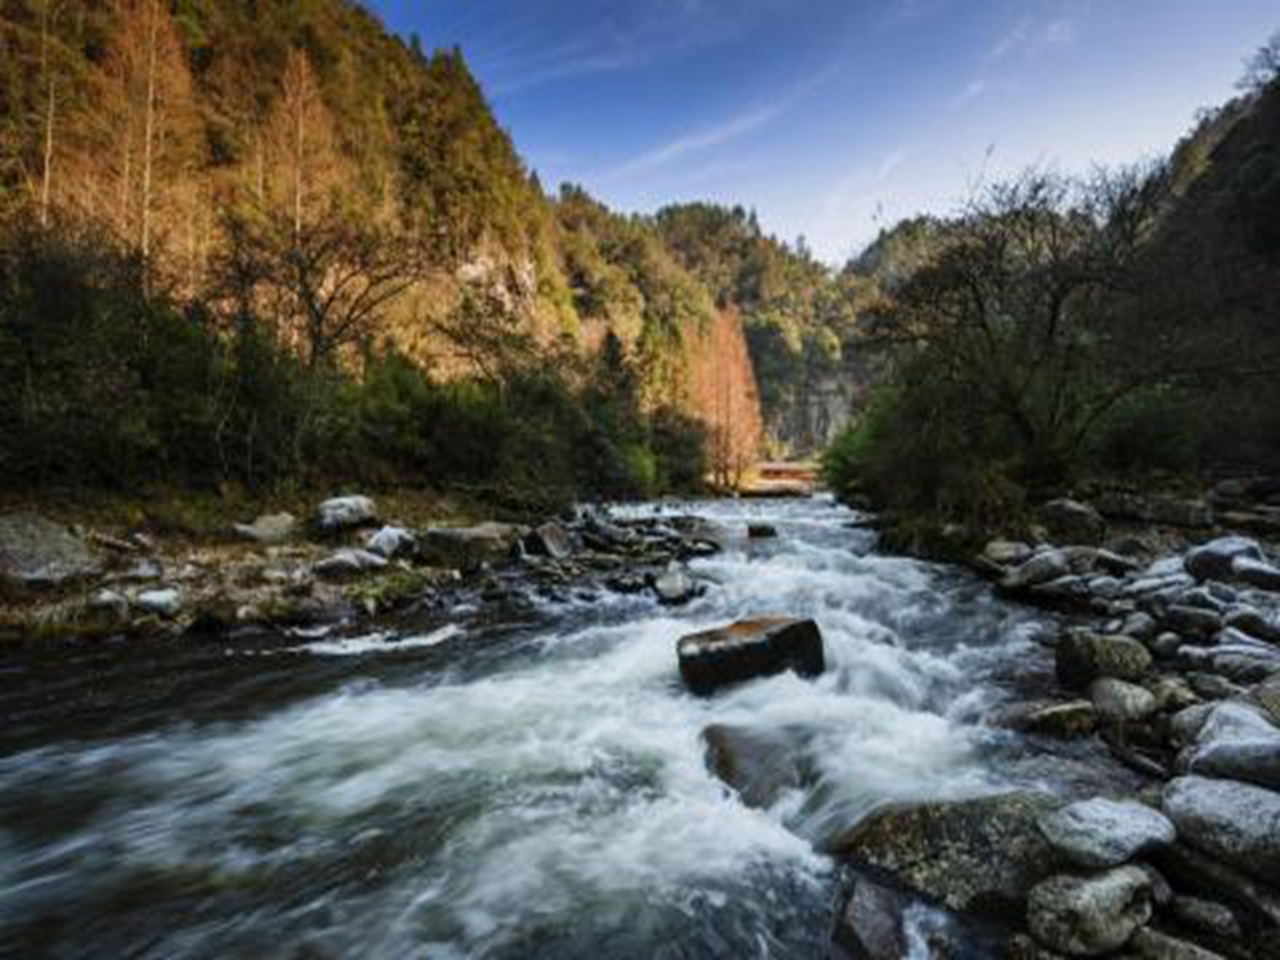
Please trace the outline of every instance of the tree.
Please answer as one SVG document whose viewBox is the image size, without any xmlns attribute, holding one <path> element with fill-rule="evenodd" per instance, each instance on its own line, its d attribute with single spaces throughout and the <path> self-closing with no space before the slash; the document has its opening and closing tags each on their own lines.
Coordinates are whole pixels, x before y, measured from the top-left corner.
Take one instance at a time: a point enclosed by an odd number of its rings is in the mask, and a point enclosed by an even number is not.
<svg viewBox="0 0 1280 960">
<path fill-rule="evenodd" d="M 1280 31 L 1277 31 L 1253 56 L 1246 64 L 1246 71 L 1237 86 L 1248 93 L 1260 93 L 1280 78 Z"/>
<path fill-rule="evenodd" d="M 1125 362 L 1124 352 L 1116 349 L 1115 304 L 1132 292 L 1136 255 L 1153 219 L 1159 195 L 1154 179 L 1134 172 L 1125 176 L 1100 178 L 1086 188 L 1033 172 L 1014 182 L 993 187 L 956 222 L 948 225 L 945 243 L 932 262 L 916 270 L 902 285 L 884 318 L 892 335 L 935 358 L 928 374 L 958 385 L 954 395 L 967 396 L 971 405 L 995 417 L 1018 437 L 1027 480 L 1035 481 L 1058 475 L 1102 416 L 1123 397 L 1167 372 L 1156 357 L 1144 355 L 1139 363 Z"/>
<path fill-rule="evenodd" d="M 310 371 L 334 366 L 343 348 L 357 344 L 376 333 L 392 304 L 419 278 L 405 244 L 387 231 L 344 214 L 338 207 L 331 207 L 318 219 L 309 219 L 298 234 L 295 218 L 243 214 L 230 217 L 226 223 L 227 249 L 220 272 L 237 313 L 243 313 L 246 303 L 263 307 L 267 316 L 274 317 L 286 342 L 292 344 Z"/>
<path fill-rule="evenodd" d="M 202 166 L 199 136 L 199 119 L 195 106 L 192 81 L 186 54 L 166 2 L 159 0 L 116 0 L 104 68 L 97 78 L 97 90 L 80 125 L 90 133 L 80 152 L 79 166 L 87 187 L 86 213 L 114 224 L 115 232 L 149 262 L 155 258 L 160 233 L 191 222 L 191 185 Z"/>
<path fill-rule="evenodd" d="M 290 53 L 278 96 L 268 117 L 261 141 L 265 151 L 264 171 L 259 180 L 263 200 L 272 208 L 287 215 L 295 238 L 300 238 L 311 222 L 327 217 L 333 194 L 341 184 L 343 163 L 336 139 L 333 119 L 325 103 L 310 58 L 304 50 L 295 48 Z"/>
</svg>

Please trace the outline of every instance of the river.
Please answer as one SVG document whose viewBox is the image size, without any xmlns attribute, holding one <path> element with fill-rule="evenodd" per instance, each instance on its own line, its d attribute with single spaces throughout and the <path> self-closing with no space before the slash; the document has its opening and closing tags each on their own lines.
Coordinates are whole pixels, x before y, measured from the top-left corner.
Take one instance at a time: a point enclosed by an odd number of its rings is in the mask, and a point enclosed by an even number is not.
<svg viewBox="0 0 1280 960">
<path fill-rule="evenodd" d="M 885 800 L 979 795 L 1011 781 L 1011 736 L 981 722 L 1008 693 L 1009 664 L 1027 660 L 1045 618 L 1003 603 L 967 572 L 876 553 L 873 533 L 851 526 L 852 513 L 824 499 L 680 506 L 740 530 L 749 519 L 777 526 L 777 540 L 746 541 L 692 568 L 716 583 L 703 599 L 673 611 L 645 597 L 577 596 L 502 618 L 476 604 L 437 610 L 378 633 L 241 637 L 223 642 L 104 646 L 8 654 L 0 662 L 0 955 L 17 957 L 582 958 L 818 957 L 825 955 L 838 899 L 839 873 L 815 848 Z M 783 674 L 700 700 L 681 689 L 673 648 L 682 633 L 767 613 L 816 618 L 825 636 L 828 671 L 813 682 Z M 711 722 L 787 731 L 800 746 L 809 783 L 764 811 L 747 809 L 706 771 L 700 733 Z M 636 506 L 622 515 L 672 508 Z"/>
</svg>

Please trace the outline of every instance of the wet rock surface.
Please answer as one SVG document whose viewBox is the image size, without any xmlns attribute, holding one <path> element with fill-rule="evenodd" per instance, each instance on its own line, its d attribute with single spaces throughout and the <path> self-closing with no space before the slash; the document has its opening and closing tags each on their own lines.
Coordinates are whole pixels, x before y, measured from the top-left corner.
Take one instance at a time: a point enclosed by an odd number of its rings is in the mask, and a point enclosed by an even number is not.
<svg viewBox="0 0 1280 960">
<path fill-rule="evenodd" d="M 790 670 L 803 677 L 816 677 L 825 670 L 825 657 L 821 632 L 814 621 L 767 618 L 739 622 L 725 627 L 686 636 L 677 643 L 680 672 L 686 686 L 696 694 L 708 695 L 723 687 Z"/>
</svg>

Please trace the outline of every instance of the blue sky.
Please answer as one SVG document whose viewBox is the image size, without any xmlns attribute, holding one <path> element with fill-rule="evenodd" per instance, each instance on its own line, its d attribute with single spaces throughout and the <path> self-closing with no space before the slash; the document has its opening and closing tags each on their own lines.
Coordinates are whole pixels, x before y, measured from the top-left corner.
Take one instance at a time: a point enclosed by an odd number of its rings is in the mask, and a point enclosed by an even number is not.
<svg viewBox="0 0 1280 960">
<path fill-rule="evenodd" d="M 427 48 L 460 45 L 521 152 L 549 188 L 573 180 L 618 209 L 647 212 L 673 201 L 706 199 L 755 207 L 766 229 L 788 240 L 804 235 L 818 256 L 835 263 L 858 251 L 883 226 L 920 211 L 947 213 L 978 184 L 1034 164 L 1074 173 L 1165 153 L 1192 123 L 1197 109 L 1229 99 L 1245 58 L 1280 26 L 1278 0 L 371 0 L 391 28 L 419 34 Z"/>
</svg>

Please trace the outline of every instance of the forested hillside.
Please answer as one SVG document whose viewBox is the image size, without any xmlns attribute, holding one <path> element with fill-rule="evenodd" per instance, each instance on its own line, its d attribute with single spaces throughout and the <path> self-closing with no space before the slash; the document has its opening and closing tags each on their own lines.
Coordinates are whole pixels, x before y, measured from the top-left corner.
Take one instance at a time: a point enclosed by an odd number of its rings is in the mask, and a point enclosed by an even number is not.
<svg viewBox="0 0 1280 960">
<path fill-rule="evenodd" d="M 123 482 L 160 476 L 264 482 L 328 475 L 417 476 L 519 499 L 534 484 L 555 495 L 639 493 L 699 481 L 709 465 L 722 480 L 739 474 L 763 449 L 760 398 L 774 438 L 813 446 L 802 412 L 814 377 L 839 361 L 844 307 L 825 269 L 766 237 L 738 211 L 672 210 L 655 219 L 618 216 L 574 186 L 548 198 L 494 118 L 460 51 L 436 51 L 390 36 L 374 16 L 350 0 L 5 0 L 0 14 L 1 252 L 0 339 L 4 343 L 1 454 L 6 482 Z M 532 480 L 528 460 L 564 464 L 565 474 Z M 722 268 L 707 253 L 725 244 L 743 246 Z M 540 456 L 548 447 L 590 451 L 589 456 Z M 750 356 L 764 362 L 758 394 Z M 624 391 L 601 405 L 601 390 Z"/>
<path fill-rule="evenodd" d="M 1273 470 L 1280 464 L 1280 340 L 1276 320 L 1280 313 L 1280 79 L 1280 37 L 1261 51 L 1241 97 L 1207 113 L 1164 162 L 1076 179 L 1036 171 L 984 190 L 957 218 L 912 220 L 885 233 L 852 267 L 876 286 L 859 323 L 864 355 L 883 358 L 860 423 L 833 448 L 828 464 L 837 483 L 859 483 L 907 516 L 963 520 L 977 530 L 1008 521 L 1029 505 L 1086 478 L 1124 479 L 1146 485 Z"/>
</svg>

